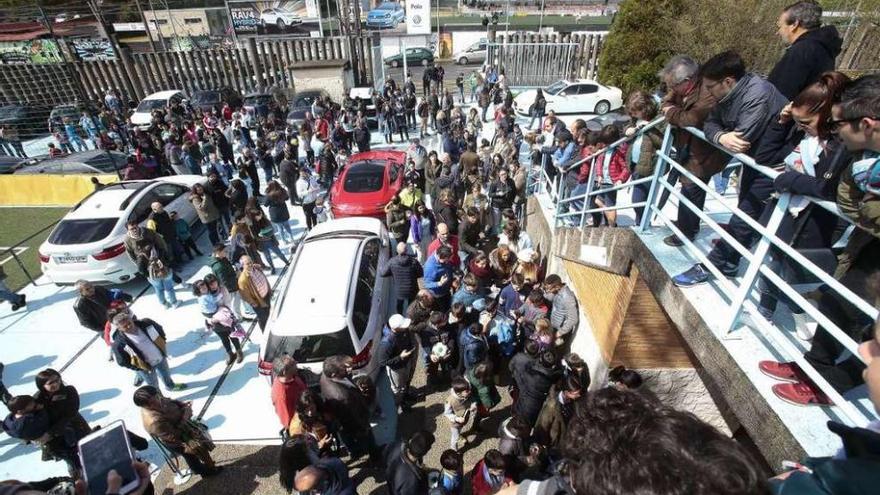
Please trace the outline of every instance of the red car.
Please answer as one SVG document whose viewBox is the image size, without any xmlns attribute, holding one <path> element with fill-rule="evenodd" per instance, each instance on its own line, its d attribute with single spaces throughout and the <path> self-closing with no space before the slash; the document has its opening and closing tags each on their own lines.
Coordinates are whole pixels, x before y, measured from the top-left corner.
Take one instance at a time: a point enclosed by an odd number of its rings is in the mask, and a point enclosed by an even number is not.
<svg viewBox="0 0 880 495">
<path fill-rule="evenodd" d="M 385 219 L 384 207 L 403 187 L 406 153 L 401 151 L 370 151 L 352 155 L 347 166 L 336 180 L 330 190 L 330 201 L 332 217 L 338 218 L 364 216 Z"/>
</svg>

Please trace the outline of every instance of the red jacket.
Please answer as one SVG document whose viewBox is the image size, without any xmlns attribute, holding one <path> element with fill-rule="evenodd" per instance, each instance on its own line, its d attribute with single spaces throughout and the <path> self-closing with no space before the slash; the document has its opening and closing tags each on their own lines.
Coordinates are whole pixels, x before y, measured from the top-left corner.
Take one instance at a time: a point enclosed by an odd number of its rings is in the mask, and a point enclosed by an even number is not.
<svg viewBox="0 0 880 495">
<path fill-rule="evenodd" d="M 296 405 L 301 395 L 307 387 L 300 377 L 296 377 L 294 380 L 284 383 L 276 378 L 272 383 L 271 398 L 277 415 L 283 427 L 287 428 L 296 411 Z"/>
<path fill-rule="evenodd" d="M 627 146 L 621 145 L 615 149 L 611 157 L 611 162 L 609 168 L 609 174 L 613 183 L 622 182 L 626 182 L 630 176 L 630 171 L 627 164 L 626 156 Z M 602 183 L 602 177 L 604 165 L 605 154 L 601 154 L 596 159 L 594 169 L 596 177 L 595 178 L 596 184 Z"/>
<path fill-rule="evenodd" d="M 326 119 L 322 118 L 318 118 L 316 122 L 315 127 L 315 134 L 318 139 L 322 141 L 327 141 L 329 134 L 329 124 Z"/>
<path fill-rule="evenodd" d="M 587 160 L 581 164 L 578 175 L 577 182 L 580 183 L 586 183 L 588 179 L 592 163 L 595 160 Z M 579 159 L 582 160 L 588 157 L 596 152 L 595 147 L 589 145 L 581 148 Z"/>
<path fill-rule="evenodd" d="M 472 485 L 471 495 L 491 495 L 496 493 L 501 490 L 499 489 L 512 483 L 512 479 L 506 473 L 501 487 L 494 491 L 485 479 L 483 472 L 484 460 L 481 459 L 474 468 L 471 473 Z"/>
<path fill-rule="evenodd" d="M 456 270 L 460 266 L 459 247 L 459 241 L 458 236 L 453 235 L 449 235 L 448 242 L 452 249 L 452 255 L 450 262 Z M 442 244 L 438 236 L 429 245 L 426 257 L 430 257 Z"/>
</svg>

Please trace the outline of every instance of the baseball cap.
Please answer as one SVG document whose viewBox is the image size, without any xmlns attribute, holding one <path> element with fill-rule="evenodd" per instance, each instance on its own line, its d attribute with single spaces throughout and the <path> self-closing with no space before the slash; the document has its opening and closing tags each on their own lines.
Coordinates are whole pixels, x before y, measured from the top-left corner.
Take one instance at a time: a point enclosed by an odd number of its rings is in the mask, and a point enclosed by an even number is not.
<svg viewBox="0 0 880 495">
<path fill-rule="evenodd" d="M 411 320 L 399 314 L 394 314 L 389 318 L 388 323 L 389 327 L 393 329 L 407 328 L 410 326 Z"/>
</svg>

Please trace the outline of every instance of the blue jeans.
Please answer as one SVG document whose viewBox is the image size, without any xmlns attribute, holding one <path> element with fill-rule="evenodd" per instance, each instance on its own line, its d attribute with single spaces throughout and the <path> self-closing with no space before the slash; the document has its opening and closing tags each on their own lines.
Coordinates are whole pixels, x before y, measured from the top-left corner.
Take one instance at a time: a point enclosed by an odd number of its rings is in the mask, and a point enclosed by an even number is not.
<svg viewBox="0 0 880 495">
<path fill-rule="evenodd" d="M 282 238 L 288 242 L 291 242 L 293 238 L 293 232 L 288 220 L 282 222 L 272 222 L 275 226 L 277 231 Z"/>
<path fill-rule="evenodd" d="M 17 294 L 9 290 L 9 289 L 4 280 L 0 280 L 0 299 L 4 300 L 10 303 L 15 303 L 19 301 L 21 297 Z"/>
<path fill-rule="evenodd" d="M 528 127 L 532 130 L 535 120 L 538 120 L 539 124 L 540 124 L 544 116 L 544 112 L 543 112 L 539 110 L 532 110 L 530 123 Z"/>
<path fill-rule="evenodd" d="M 157 371 L 159 376 L 161 376 L 165 388 L 170 390 L 175 384 L 172 378 L 168 364 L 167 359 L 164 359 L 150 370 L 151 371 L 139 370 L 136 372 L 143 380 L 148 385 L 158 388 L 158 382 Z"/>
<path fill-rule="evenodd" d="M 631 200 L 633 204 L 646 201 L 649 193 L 650 183 L 643 183 L 632 186 L 632 195 Z M 644 213 L 645 207 L 634 207 L 636 217 L 635 221 L 636 225 L 640 225 L 643 213 Z M 642 178 L 636 172 L 632 177 L 632 181 L 637 180 Z"/>
<path fill-rule="evenodd" d="M 285 265 L 289 263 L 279 246 L 277 240 L 273 239 L 270 241 L 264 241 L 259 243 L 259 250 L 265 257 L 270 269 L 274 271 L 275 269 L 271 254 L 274 253 L 283 261 Z"/>
<path fill-rule="evenodd" d="M 170 272 L 167 277 L 163 279 L 148 278 L 148 280 L 154 289 L 161 304 L 167 306 L 170 304 L 176 304 L 177 302 L 176 296 L 173 288 L 174 284 L 173 280 L 173 276 Z"/>
<path fill-rule="evenodd" d="M 729 178 L 735 168 L 729 167 L 717 174 L 713 178 L 714 186 L 717 193 L 724 194 L 727 188 L 729 182 Z"/>
</svg>

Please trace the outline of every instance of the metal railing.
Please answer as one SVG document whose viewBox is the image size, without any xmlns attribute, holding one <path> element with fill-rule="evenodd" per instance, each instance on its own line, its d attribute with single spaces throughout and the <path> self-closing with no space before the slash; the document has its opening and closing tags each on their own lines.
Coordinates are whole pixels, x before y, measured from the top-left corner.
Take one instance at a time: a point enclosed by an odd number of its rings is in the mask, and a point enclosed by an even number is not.
<svg viewBox="0 0 880 495">
<path fill-rule="evenodd" d="M 664 119 L 660 117 L 642 128 L 635 135 L 621 139 L 610 146 L 557 171 L 553 179 L 547 174 L 548 164 L 545 160 L 538 179 L 537 192 L 545 191 L 555 207 L 555 226 L 562 224 L 584 228 L 587 214 L 645 207 L 640 224 L 635 227 L 642 233 L 650 232 L 655 223 L 670 229 L 682 243 L 686 253 L 704 265 L 714 277 L 719 291 L 727 302 L 722 327 L 724 339 L 737 328 L 744 311 L 749 313 L 753 322 L 775 347 L 777 351 L 798 364 L 815 385 L 833 401 L 838 412 L 852 425 L 863 426 L 874 419 L 874 413 L 856 403 L 844 399 L 803 356 L 804 352 L 789 334 L 761 315 L 754 297 L 758 281 L 761 277 L 789 299 L 791 308 L 798 307 L 823 328 L 852 355 L 864 362 L 857 350 L 859 344 L 835 323 L 812 304 L 788 281 L 779 275 L 769 263 L 772 255 L 779 261 L 787 257 L 788 261 L 819 281 L 824 287 L 850 303 L 871 321 L 877 320 L 879 310 L 776 235 L 793 198 L 802 197 L 852 224 L 850 219 L 841 214 L 834 202 L 785 192 L 778 195 L 767 224 L 763 225 L 738 208 L 727 204 L 721 194 L 697 177 L 675 159 L 672 144 L 673 126 L 667 126 L 652 176 L 601 189 L 596 188 L 594 164 L 598 156 L 661 124 Z M 729 278 L 710 262 L 707 253 L 682 233 L 671 216 L 663 212 L 666 193 L 677 200 L 678 208 L 686 208 L 742 257 L 746 269 L 740 278 Z M 675 180 L 667 179 L 667 172 L 687 178 L 730 214 L 745 223 L 759 237 L 753 246 L 744 246 L 711 216 L 696 206 L 675 187 Z M 633 204 L 599 207 L 592 206 L 590 199 L 604 192 L 631 189 L 638 184 L 649 184 L 647 200 Z M 707 140 L 703 132 L 694 128 L 678 128 L 678 132 L 687 132 L 725 152 L 736 163 L 731 165 L 750 169 L 772 180 L 781 173 L 774 169 L 757 163 L 747 155 L 733 153 Z M 584 191 L 564 192 L 564 173 L 589 161 L 593 161 Z"/>
</svg>

